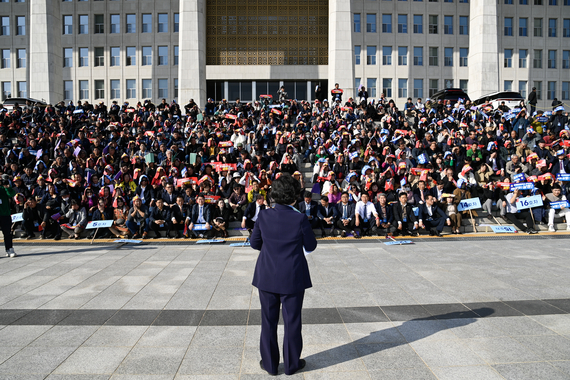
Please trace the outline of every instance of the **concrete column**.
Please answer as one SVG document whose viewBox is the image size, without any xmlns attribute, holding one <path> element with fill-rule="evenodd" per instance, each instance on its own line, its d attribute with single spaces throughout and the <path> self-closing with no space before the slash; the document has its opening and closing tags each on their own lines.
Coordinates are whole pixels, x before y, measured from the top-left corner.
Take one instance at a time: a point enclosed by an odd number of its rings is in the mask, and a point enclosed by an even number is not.
<svg viewBox="0 0 570 380">
<path fill-rule="evenodd" d="M 179 40 L 179 97 L 181 104 L 186 104 L 189 99 L 193 99 L 200 107 L 204 107 L 206 102 L 206 17 L 205 0 L 181 0 L 179 14 L 180 19 Z"/>
<path fill-rule="evenodd" d="M 62 23 L 60 13 L 60 0 L 30 0 L 30 37 L 29 60 L 30 67 L 29 96 L 53 104 L 57 103 L 63 99 L 63 88 L 62 69 L 63 65 L 62 56 L 61 38 L 62 32 Z"/>
<path fill-rule="evenodd" d="M 470 20 L 469 43 L 469 95 L 471 99 L 476 99 L 483 95 L 494 92 L 499 91 L 499 58 L 498 49 L 499 25 L 497 11 L 497 0 L 478 0 L 470 2 Z"/>
<path fill-rule="evenodd" d="M 353 55 L 352 27 L 353 23 L 351 9 L 351 1 L 345 0 L 329 0 L 329 46 L 328 69 L 328 92 L 325 97 L 330 99 L 330 90 L 334 88 L 335 83 L 339 83 L 340 87 L 344 90 L 343 98 L 343 102 L 347 100 L 355 95 L 354 82 L 355 73 L 353 61 Z"/>
</svg>

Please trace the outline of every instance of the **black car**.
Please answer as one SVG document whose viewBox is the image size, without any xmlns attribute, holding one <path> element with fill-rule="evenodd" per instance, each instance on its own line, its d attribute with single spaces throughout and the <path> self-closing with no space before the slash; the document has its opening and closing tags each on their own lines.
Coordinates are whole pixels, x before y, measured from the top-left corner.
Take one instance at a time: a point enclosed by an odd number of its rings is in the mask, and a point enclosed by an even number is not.
<svg viewBox="0 0 570 380">
<path fill-rule="evenodd" d="M 470 100 L 469 96 L 462 89 L 458 88 L 446 88 L 448 89 L 441 90 L 437 92 L 429 98 L 434 102 L 441 100 L 446 101 L 450 99 L 452 103 L 456 103 L 460 98 L 465 101 Z"/>
</svg>

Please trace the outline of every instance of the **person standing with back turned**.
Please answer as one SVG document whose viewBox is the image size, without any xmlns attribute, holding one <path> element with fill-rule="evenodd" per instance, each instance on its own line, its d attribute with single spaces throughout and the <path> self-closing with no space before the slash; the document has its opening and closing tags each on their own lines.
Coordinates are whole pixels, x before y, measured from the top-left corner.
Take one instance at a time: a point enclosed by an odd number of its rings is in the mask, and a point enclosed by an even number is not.
<svg viewBox="0 0 570 380">
<path fill-rule="evenodd" d="M 276 203 L 275 207 L 260 211 L 250 239 L 251 247 L 260 251 L 255 270 L 252 285 L 258 288 L 261 306 L 262 327 L 260 341 L 261 367 L 271 375 L 277 375 L 280 355 L 277 338 L 280 304 L 282 306 L 284 329 L 283 353 L 285 374 L 290 375 L 305 367 L 306 361 L 300 358 L 303 345 L 301 333 L 302 326 L 301 313 L 305 289 L 312 287 L 307 260 L 303 251 L 314 251 L 318 245 L 307 216 L 294 208 L 300 189 L 300 183 L 288 174 L 284 174 L 272 183 L 271 195 Z"/>
<path fill-rule="evenodd" d="M 10 202 L 10 198 L 16 195 L 15 190 L 10 186 L 10 182 L 6 179 L 4 179 L 0 188 L 0 227 L 2 231 L 4 238 L 4 243 L 6 251 L 6 257 L 15 257 L 17 256 L 14 250 L 13 245 L 13 241 L 11 229 L 11 225 Z"/>
</svg>

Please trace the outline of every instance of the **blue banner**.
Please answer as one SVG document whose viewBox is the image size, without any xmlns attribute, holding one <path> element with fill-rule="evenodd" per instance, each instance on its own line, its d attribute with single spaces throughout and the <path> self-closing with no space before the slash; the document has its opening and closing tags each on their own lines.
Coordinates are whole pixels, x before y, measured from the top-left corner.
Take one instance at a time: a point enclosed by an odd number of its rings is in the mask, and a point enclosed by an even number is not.
<svg viewBox="0 0 570 380">
<path fill-rule="evenodd" d="M 550 208 L 553 209 L 558 210 L 556 209 L 568 208 L 570 207 L 570 203 L 566 200 L 562 201 L 552 202 L 550 204 Z"/>
<path fill-rule="evenodd" d="M 516 202 L 516 206 L 517 210 L 521 210 L 534 207 L 538 207 L 543 205 L 542 196 L 538 195 L 533 196 L 529 197 L 518 198 Z"/>
<path fill-rule="evenodd" d="M 534 188 L 534 183 L 530 182 L 526 182 L 522 183 L 518 183 L 512 184 L 510 186 L 510 191 L 512 191 L 516 189 L 521 190 L 533 190 Z"/>
<path fill-rule="evenodd" d="M 494 233 L 515 233 L 517 232 L 516 228 L 515 228 L 511 226 L 491 226 L 492 229 Z"/>
<path fill-rule="evenodd" d="M 458 206 L 458 211 L 464 211 L 473 209 L 477 209 L 482 207 L 479 198 L 470 198 L 472 199 L 461 200 Z"/>
<path fill-rule="evenodd" d="M 557 177 L 556 177 L 558 181 L 569 182 L 570 182 L 570 174 L 557 174 Z"/>
</svg>

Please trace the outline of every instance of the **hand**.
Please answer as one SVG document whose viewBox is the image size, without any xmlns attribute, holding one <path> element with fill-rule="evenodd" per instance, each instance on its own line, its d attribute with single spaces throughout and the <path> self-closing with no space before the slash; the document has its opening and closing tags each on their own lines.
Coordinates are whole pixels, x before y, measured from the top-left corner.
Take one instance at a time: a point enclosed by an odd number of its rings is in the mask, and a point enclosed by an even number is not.
<svg viewBox="0 0 570 380">
<path fill-rule="evenodd" d="M 46 226 L 46 222 L 43 222 L 40 224 L 42 228 L 45 228 Z"/>
<path fill-rule="evenodd" d="M 451 220 L 449 219 L 447 219 L 447 225 L 450 226 L 451 226 Z"/>
<path fill-rule="evenodd" d="M 241 227 L 242 228 L 246 229 L 244 228 L 246 228 L 245 220 L 242 220 Z"/>
<path fill-rule="evenodd" d="M 422 221 L 421 223 L 420 221 L 419 226 L 421 229 L 425 229 L 425 226 Z"/>
<path fill-rule="evenodd" d="M 209 223 L 207 222 L 205 225 L 206 229 L 209 230 L 211 229 L 211 227 Z"/>
<path fill-rule="evenodd" d="M 402 224 L 399 224 L 397 228 L 398 230 L 402 230 Z"/>
<path fill-rule="evenodd" d="M 193 230 L 194 226 L 194 225 L 191 221 L 188 228 L 189 230 Z"/>
</svg>

